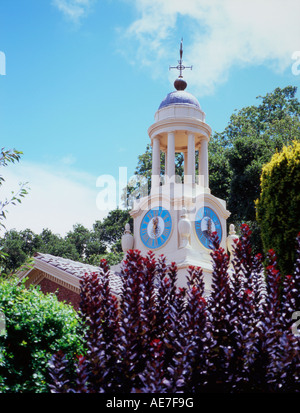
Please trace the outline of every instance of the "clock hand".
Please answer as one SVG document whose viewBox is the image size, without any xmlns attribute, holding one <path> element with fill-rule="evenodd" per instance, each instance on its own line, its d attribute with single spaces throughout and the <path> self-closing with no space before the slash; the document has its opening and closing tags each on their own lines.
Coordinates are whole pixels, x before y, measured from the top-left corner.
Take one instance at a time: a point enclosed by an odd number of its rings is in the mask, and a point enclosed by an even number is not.
<svg viewBox="0 0 300 413">
<path fill-rule="evenodd" d="M 212 231 L 212 225 L 210 217 L 208 220 L 207 227 L 208 234 L 211 235 Z"/>
<path fill-rule="evenodd" d="M 155 239 L 157 234 L 157 233 L 158 217 L 156 216 L 153 220 L 153 228 Z"/>
</svg>

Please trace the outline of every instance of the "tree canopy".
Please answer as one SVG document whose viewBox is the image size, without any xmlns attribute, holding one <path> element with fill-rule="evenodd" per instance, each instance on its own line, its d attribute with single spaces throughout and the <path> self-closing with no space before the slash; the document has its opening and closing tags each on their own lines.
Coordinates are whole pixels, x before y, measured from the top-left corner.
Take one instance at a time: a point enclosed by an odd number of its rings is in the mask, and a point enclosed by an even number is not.
<svg viewBox="0 0 300 413">
<path fill-rule="evenodd" d="M 295 96 L 297 88 L 289 86 L 282 89 L 278 87 L 272 92 L 263 97 L 259 96 L 261 103 L 257 106 L 246 107 L 231 116 L 229 124 L 221 134 L 217 134 L 217 138 L 220 138 L 227 143 L 224 145 L 227 152 L 231 174 L 231 180 L 227 196 L 228 207 L 232 215 L 231 220 L 246 220 L 255 221 L 255 200 L 259 197 L 260 187 L 260 177 L 263 165 L 269 161 L 274 153 L 281 150 L 283 146 L 300 139 L 300 103 Z"/>
</svg>

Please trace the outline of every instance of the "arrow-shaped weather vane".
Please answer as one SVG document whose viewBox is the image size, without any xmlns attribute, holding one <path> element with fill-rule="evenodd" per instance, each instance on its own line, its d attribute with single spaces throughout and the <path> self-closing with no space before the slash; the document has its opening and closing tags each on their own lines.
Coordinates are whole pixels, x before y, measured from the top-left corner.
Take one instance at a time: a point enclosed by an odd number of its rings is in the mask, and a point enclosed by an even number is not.
<svg viewBox="0 0 300 413">
<path fill-rule="evenodd" d="M 181 39 L 180 48 L 180 59 L 177 66 L 169 66 L 169 70 L 174 69 L 180 70 L 179 71 L 179 78 L 182 78 L 182 71 L 185 69 L 191 69 L 192 71 L 192 66 L 184 66 L 182 62 L 183 50 L 183 39 Z"/>
</svg>

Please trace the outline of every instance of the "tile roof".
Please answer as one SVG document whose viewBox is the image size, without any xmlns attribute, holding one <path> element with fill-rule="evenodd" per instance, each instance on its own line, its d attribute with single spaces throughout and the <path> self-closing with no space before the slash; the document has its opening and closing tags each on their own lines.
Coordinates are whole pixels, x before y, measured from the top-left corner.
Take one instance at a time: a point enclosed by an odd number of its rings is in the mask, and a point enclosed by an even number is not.
<svg viewBox="0 0 300 413">
<path fill-rule="evenodd" d="M 99 274 L 99 267 L 75 261 L 69 259 L 51 255 L 52 254 L 40 253 L 36 253 L 33 259 L 43 262 L 61 270 L 78 278 L 81 278 L 86 273 L 90 274 L 95 272 Z M 120 276 L 115 273 L 110 272 L 109 280 L 111 289 L 116 293 L 120 292 L 122 288 L 122 281 Z"/>
</svg>

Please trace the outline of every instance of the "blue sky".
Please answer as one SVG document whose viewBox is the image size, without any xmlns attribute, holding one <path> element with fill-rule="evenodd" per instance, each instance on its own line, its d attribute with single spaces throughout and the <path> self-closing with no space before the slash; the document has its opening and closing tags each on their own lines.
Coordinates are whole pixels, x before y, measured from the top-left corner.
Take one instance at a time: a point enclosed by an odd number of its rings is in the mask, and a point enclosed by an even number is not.
<svg viewBox="0 0 300 413">
<path fill-rule="evenodd" d="M 139 154 L 143 153 L 149 140 L 147 130 L 154 120 L 154 114 L 163 98 L 172 90 L 177 73 L 169 70 L 169 65 L 176 65 L 179 57 L 179 46 L 182 36 L 184 47 L 184 64 L 193 66 L 193 70 L 184 72 L 189 91 L 197 97 L 213 131 L 222 131 L 226 126 L 233 111 L 258 102 L 256 97 L 288 85 L 299 86 L 300 76 L 295 56 L 300 58 L 300 27 L 299 23 L 300 5 L 299 0 L 251 0 L 100 0 L 2 0 L 0 8 L 0 51 L 5 54 L 5 75 L 0 75 L 0 137 L 1 147 L 18 149 L 24 152 L 20 164 L 10 166 L 2 171 L 7 183 L 1 189 L 3 198 L 9 190 L 17 189 L 18 182 L 29 182 L 30 192 L 21 205 L 9 209 L 6 228 L 29 228 L 37 232 L 47 227 L 62 235 L 78 222 L 90 227 L 96 219 L 102 219 L 108 211 L 97 209 L 97 176 L 110 175 L 118 182 L 119 167 L 128 167 L 128 178 L 133 174 Z"/>
</svg>

